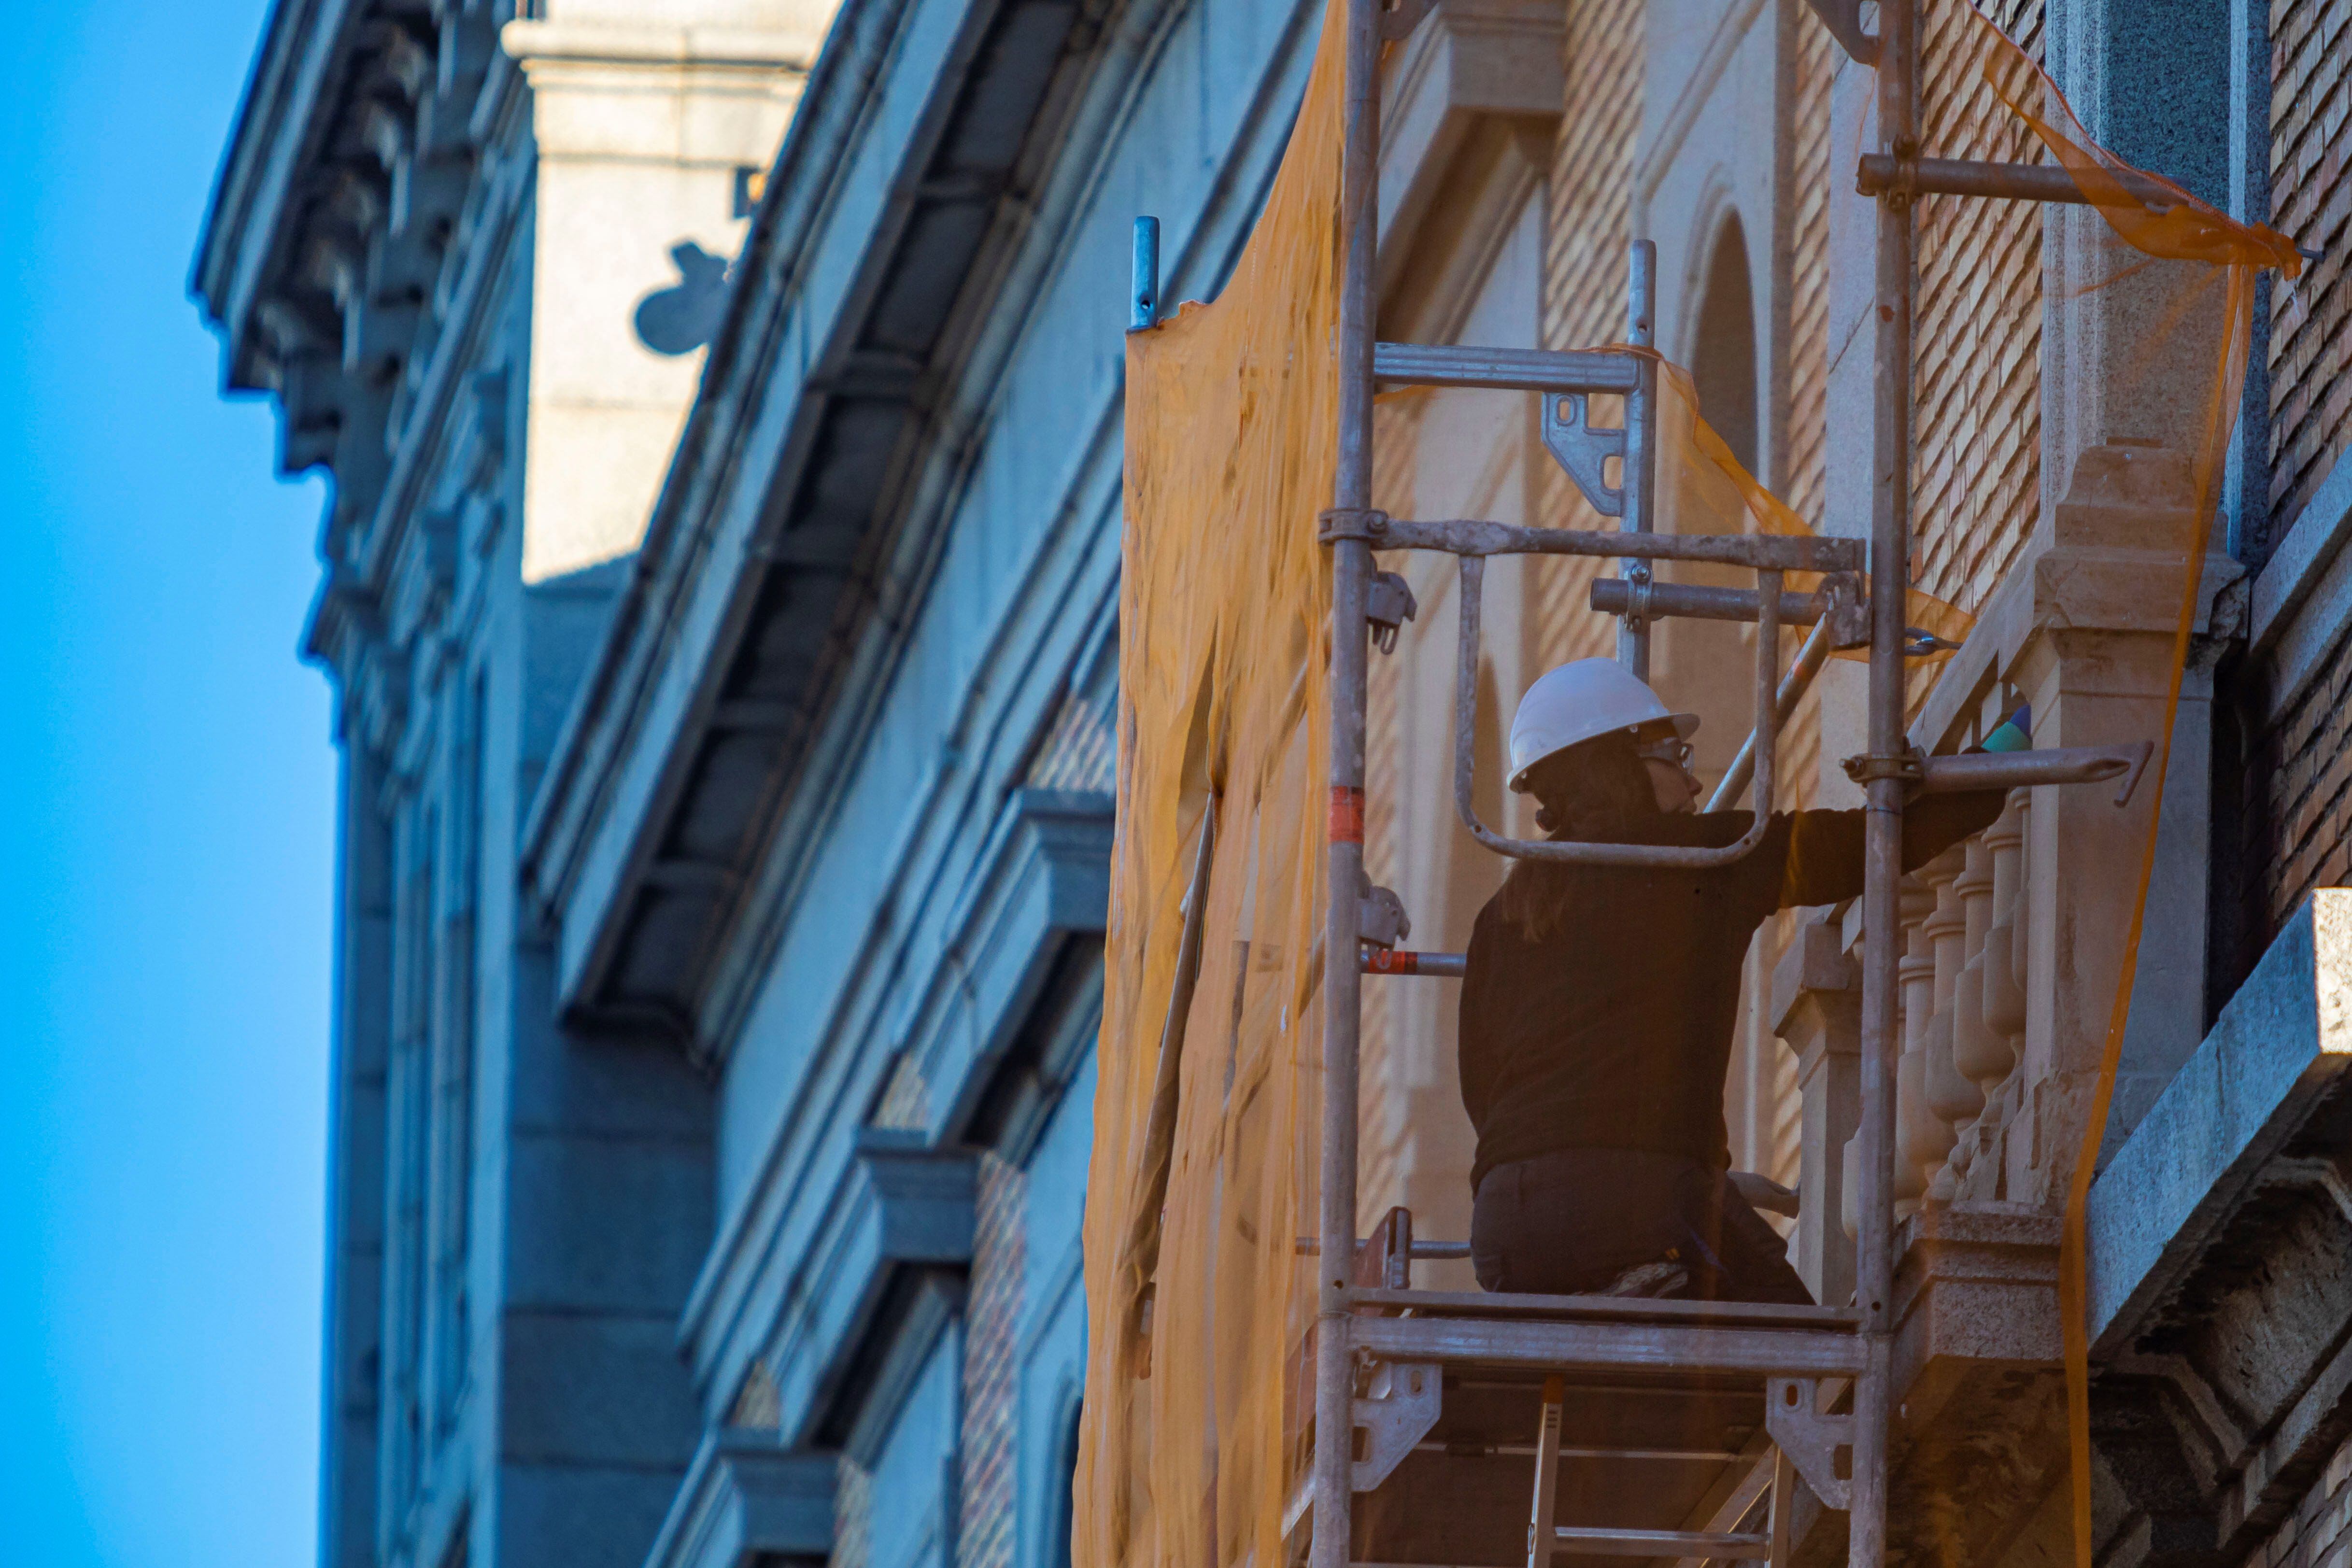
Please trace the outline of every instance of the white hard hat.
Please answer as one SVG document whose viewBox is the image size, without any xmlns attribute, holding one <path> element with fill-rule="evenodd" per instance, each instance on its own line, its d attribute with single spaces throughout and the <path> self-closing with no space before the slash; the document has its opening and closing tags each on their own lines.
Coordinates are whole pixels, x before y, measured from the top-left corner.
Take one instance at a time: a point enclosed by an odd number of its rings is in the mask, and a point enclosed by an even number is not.
<svg viewBox="0 0 2352 1568">
<path fill-rule="evenodd" d="M 1577 660 L 1555 668 L 1539 677 L 1520 699 L 1509 734 L 1510 789 L 1524 791 L 1528 770 L 1538 762 L 1569 747 L 1606 734 L 1666 721 L 1686 740 L 1699 726 L 1696 715 L 1671 713 L 1653 690 L 1613 659 L 1598 657 Z"/>
</svg>

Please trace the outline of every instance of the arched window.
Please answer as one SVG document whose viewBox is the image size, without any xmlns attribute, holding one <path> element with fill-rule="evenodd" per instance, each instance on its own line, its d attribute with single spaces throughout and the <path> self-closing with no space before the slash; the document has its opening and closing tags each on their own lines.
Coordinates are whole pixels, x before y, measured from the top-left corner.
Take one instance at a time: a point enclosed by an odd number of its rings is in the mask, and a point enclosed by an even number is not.
<svg viewBox="0 0 2352 1568">
<path fill-rule="evenodd" d="M 1756 331 L 1748 250 L 1740 218 L 1733 212 L 1722 222 L 1706 270 L 1692 355 L 1692 371 L 1703 415 L 1749 473 L 1756 473 L 1759 463 Z"/>
</svg>

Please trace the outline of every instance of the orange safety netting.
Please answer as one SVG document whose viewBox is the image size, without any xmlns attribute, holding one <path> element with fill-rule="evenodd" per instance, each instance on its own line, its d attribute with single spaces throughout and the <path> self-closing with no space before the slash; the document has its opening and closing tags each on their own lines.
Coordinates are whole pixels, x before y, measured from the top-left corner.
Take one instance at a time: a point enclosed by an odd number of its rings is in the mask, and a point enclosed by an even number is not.
<svg viewBox="0 0 2352 1568">
<path fill-rule="evenodd" d="M 1316 1230 L 1329 571 L 1313 521 L 1331 501 L 1337 451 L 1343 0 L 1331 0 L 1305 100 L 1265 210 L 1224 293 L 1129 340 L 1118 821 L 1085 1245 L 1090 1338 L 1072 1549 L 1088 1566 L 1279 1564 L 1297 1517 L 1309 1436 L 1313 1277 L 1294 1239 Z M 2102 407 L 2133 411 L 2137 434 L 2187 452 L 2191 480 L 2178 536 L 2137 541 L 2179 609 L 2161 739 L 2169 736 L 2209 522 L 2241 384 L 2256 268 L 2298 266 L 2287 242 L 2142 177 L 2091 144 L 2046 77 L 1989 24 L 1979 22 L 1974 67 L 2092 197 L 2121 256 L 2077 286 L 2103 309 Z M 1660 361 L 1658 529 L 1664 533 L 1806 532 L 1807 524 L 1746 471 L 1700 417 L 1688 376 Z M 2063 1278 L 2078 1513 L 2087 1521 L 2081 1215 L 2121 1048 L 2140 917 L 2134 914 L 2068 1214 Z M 1914 591 L 1908 622 L 1956 643 L 1970 624 L 1957 608 Z M 2158 790 L 2146 786 L 2132 808 L 2147 832 L 2137 911 L 2144 912 Z M 1188 943 L 1188 898 L 1202 902 Z"/>
<path fill-rule="evenodd" d="M 2078 1564 L 2089 1568 L 2093 1556 L 2087 1323 L 2085 1212 L 2119 1070 L 2159 838 L 2163 786 L 2223 470 L 2242 396 L 2258 274 L 2274 267 L 2291 280 L 2303 262 L 2291 240 L 2269 226 L 2238 222 L 2168 181 L 2135 168 L 2092 141 L 2053 79 L 1990 22 L 1973 11 L 1972 65 L 2002 104 L 2069 173 L 2102 224 L 2075 248 L 2077 316 L 2095 339 L 2099 383 L 2086 393 L 2093 424 L 2108 437 L 2159 443 L 2187 458 L 2187 492 L 2175 508 L 2149 508 L 2147 531 L 2132 542 L 2149 581 L 2168 581 L 2172 645 L 2149 784 L 2133 804 L 2142 838 L 2137 880 L 2091 1094 L 2066 1196 L 2060 1270 L 2060 1312 L 2066 1378 L 2074 1549 Z"/>
<path fill-rule="evenodd" d="M 1297 122 L 1263 215 L 1222 298 L 1129 338 L 1118 807 L 1094 1142 L 1085 1225 L 1088 1363 L 1073 1525 L 1073 1561 L 1093 1564 L 1279 1563 L 1284 1502 L 1297 1468 L 1310 1375 L 1297 1359 L 1315 1299 L 1294 1239 L 1314 1229 L 1325 793 L 1329 565 L 1314 521 L 1331 502 L 1337 451 L 1339 159 L 1346 0 L 1333 0 Z M 1192 873 L 1217 802 L 1200 963 L 1188 1017 L 1170 1019 Z M 1163 1035 L 1183 1033 L 1162 1086 Z"/>
</svg>

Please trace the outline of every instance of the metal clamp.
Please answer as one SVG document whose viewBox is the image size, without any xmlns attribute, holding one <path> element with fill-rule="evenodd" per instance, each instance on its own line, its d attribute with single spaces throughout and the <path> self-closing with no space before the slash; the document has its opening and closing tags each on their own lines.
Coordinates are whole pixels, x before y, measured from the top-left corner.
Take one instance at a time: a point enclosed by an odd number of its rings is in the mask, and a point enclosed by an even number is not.
<svg viewBox="0 0 2352 1568">
<path fill-rule="evenodd" d="M 1859 573 L 1833 573 L 1823 578 L 1819 592 L 1828 601 L 1822 620 L 1828 624 L 1832 650 L 1847 650 L 1869 647 L 1872 638 L 1870 612 Z"/>
<path fill-rule="evenodd" d="M 1621 580 L 1624 587 L 1625 603 L 1622 618 L 1627 627 L 1637 630 L 1645 627 L 1655 616 L 1655 587 L 1654 574 L 1648 564 L 1636 560 L 1624 570 Z"/>
<path fill-rule="evenodd" d="M 1415 619 L 1418 605 L 1405 580 L 1397 573 L 1382 571 L 1375 573 L 1369 583 L 1366 613 L 1373 645 L 1383 654 L 1393 653 L 1402 623 Z"/>
<path fill-rule="evenodd" d="M 1335 507 L 1318 513 L 1318 542 L 1328 545 L 1349 539 L 1371 542 L 1381 533 L 1389 520 L 1387 514 L 1373 508 L 1355 508 Z"/>
<path fill-rule="evenodd" d="M 1398 894 L 1386 887 L 1368 885 L 1360 897 L 1359 929 L 1360 939 L 1375 948 L 1391 949 L 1411 936 L 1411 923 Z"/>
<path fill-rule="evenodd" d="M 1624 511 L 1624 488 L 1607 485 L 1604 465 L 1609 458 L 1625 459 L 1628 435 L 1626 429 L 1596 428 L 1590 423 L 1590 398 L 1587 394 L 1574 393 L 1543 398 L 1542 437 L 1545 444 L 1594 509 L 1603 517 L 1621 517 Z"/>
<path fill-rule="evenodd" d="M 1882 779 L 1895 779 L 1913 787 L 1924 781 L 1927 759 L 1916 746 L 1897 757 L 1883 757 L 1864 754 L 1842 759 L 1841 768 L 1855 784 L 1864 786 Z"/>
<path fill-rule="evenodd" d="M 1820 1411 L 1821 1383 L 1815 1378 L 1771 1378 L 1767 1380 L 1767 1430 L 1771 1438 L 1825 1506 L 1849 1511 L 1852 1506 L 1852 1454 L 1855 1422 L 1852 1415 L 1829 1416 Z M 1839 1475 L 1838 1455 L 1846 1454 L 1846 1476 Z"/>
</svg>

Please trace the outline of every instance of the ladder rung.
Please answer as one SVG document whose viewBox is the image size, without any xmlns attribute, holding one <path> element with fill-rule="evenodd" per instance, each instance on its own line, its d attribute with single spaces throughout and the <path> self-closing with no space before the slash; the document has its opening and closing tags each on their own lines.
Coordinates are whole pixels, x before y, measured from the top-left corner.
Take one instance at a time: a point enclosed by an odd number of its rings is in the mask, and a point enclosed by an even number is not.
<svg viewBox="0 0 2352 1568">
<path fill-rule="evenodd" d="M 1761 1560 L 1769 1557 L 1769 1538 L 1760 1534 L 1601 1529 L 1559 1527 L 1555 1532 L 1559 1550 L 1591 1554 L 1655 1557 L 1681 1556 L 1722 1559 Z"/>
<path fill-rule="evenodd" d="M 1629 354 L 1380 342 L 1374 348 L 1375 380 L 1411 385 L 1481 388 L 1569 393 L 1627 393 L 1637 388 L 1639 361 Z"/>
</svg>

